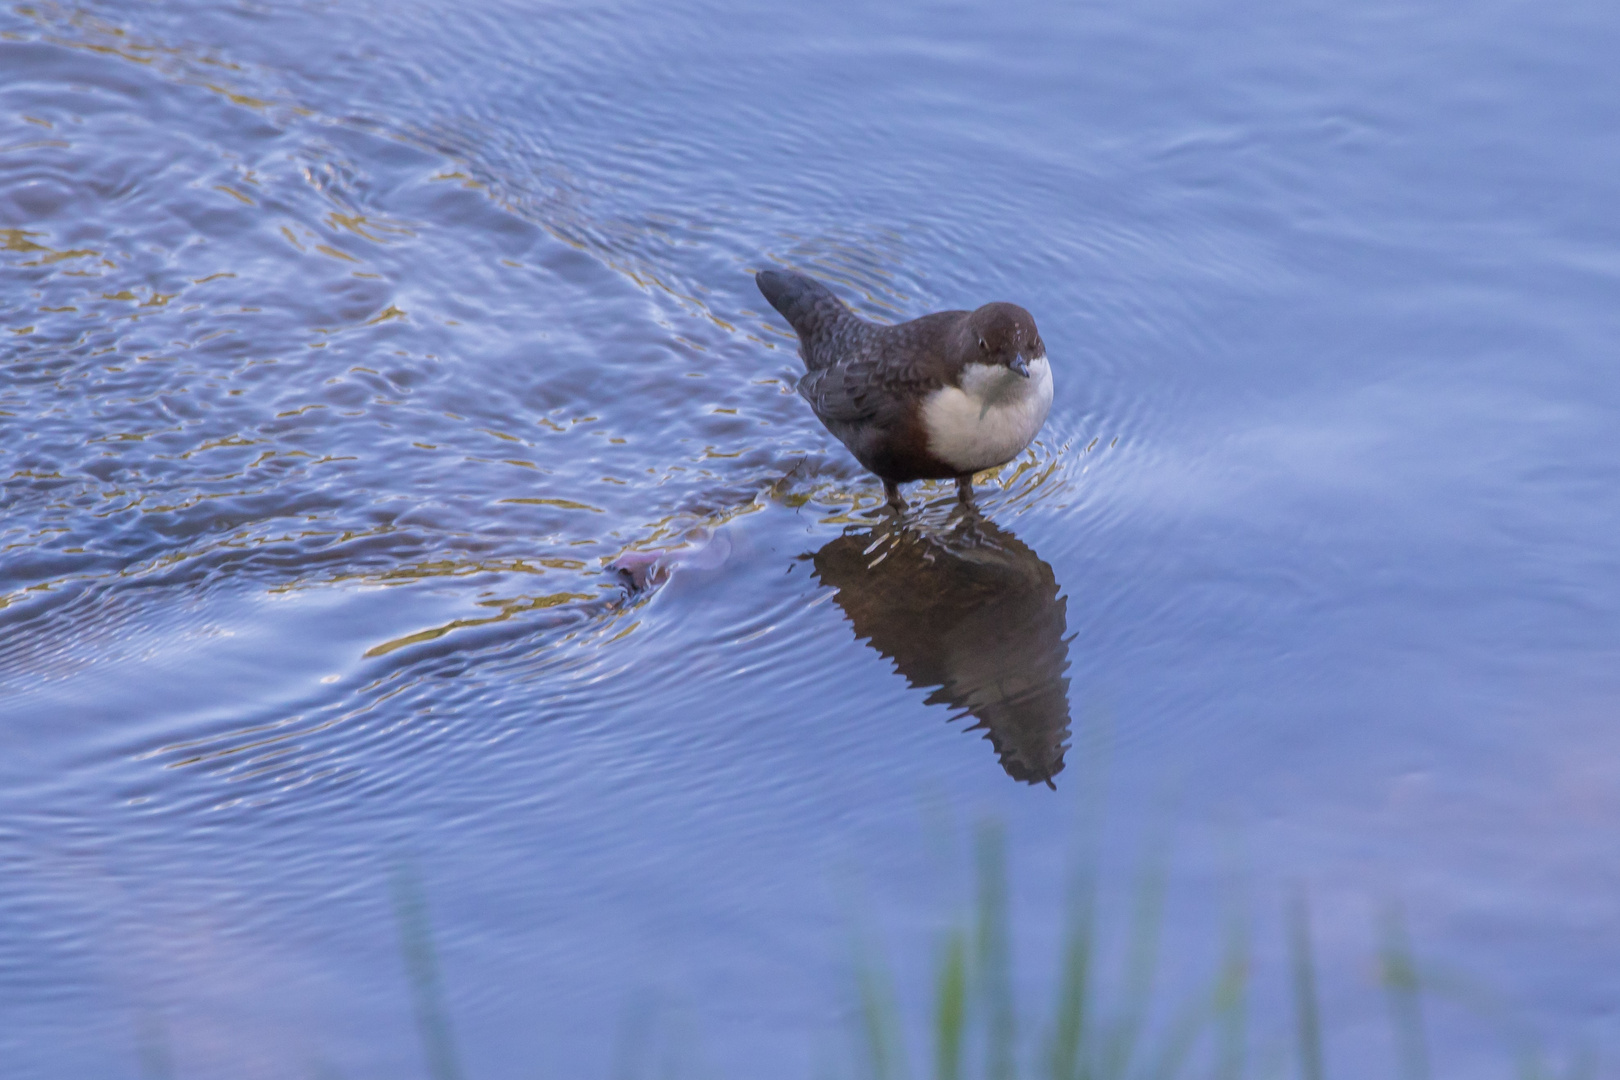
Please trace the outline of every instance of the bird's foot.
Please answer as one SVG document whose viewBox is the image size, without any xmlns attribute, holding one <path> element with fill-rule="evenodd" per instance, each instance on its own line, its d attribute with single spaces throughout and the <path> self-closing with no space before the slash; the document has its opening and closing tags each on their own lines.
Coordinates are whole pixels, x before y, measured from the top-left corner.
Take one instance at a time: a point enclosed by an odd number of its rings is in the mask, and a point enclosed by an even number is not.
<svg viewBox="0 0 1620 1080">
<path fill-rule="evenodd" d="M 903 513 L 906 508 L 906 504 L 901 495 L 897 483 L 885 480 L 884 485 L 887 507 L 896 513 Z"/>
</svg>

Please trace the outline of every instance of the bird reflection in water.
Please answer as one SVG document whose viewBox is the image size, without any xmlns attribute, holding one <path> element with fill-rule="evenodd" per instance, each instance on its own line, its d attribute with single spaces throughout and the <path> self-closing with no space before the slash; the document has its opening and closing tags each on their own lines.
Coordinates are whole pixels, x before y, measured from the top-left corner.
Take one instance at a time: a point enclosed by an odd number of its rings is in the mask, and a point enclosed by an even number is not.
<svg viewBox="0 0 1620 1080">
<path fill-rule="evenodd" d="M 848 531 L 812 555 L 817 578 L 837 590 L 834 598 L 862 639 L 891 661 L 913 687 L 933 689 L 926 702 L 946 705 L 978 719 L 970 730 L 984 730 L 1007 773 L 1018 781 L 1054 786 L 1053 777 L 1063 769 L 1069 731 L 1066 607 L 1051 567 L 1023 542 L 970 508 L 960 508 L 942 526 L 894 520 Z"/>
</svg>

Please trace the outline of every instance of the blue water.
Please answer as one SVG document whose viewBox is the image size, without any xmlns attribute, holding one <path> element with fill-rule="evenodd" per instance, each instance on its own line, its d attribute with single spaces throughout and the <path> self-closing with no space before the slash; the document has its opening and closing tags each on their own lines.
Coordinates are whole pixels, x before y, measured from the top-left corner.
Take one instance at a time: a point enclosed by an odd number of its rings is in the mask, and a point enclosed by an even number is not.
<svg viewBox="0 0 1620 1080">
<path fill-rule="evenodd" d="M 1434 1076 L 1505 1075 L 1525 1045 L 1594 1054 L 1606 1076 L 1620 1054 L 1620 728 L 1620 394 L 1611 359 L 1620 334 L 1620 16 L 1601 3 L 899 5 L 126 2 L 8 7 L 0 16 L 0 1049 L 14 1077 L 426 1076 L 390 882 L 418 883 L 465 1076 L 627 1076 L 643 1041 L 671 1046 L 693 1074 L 799 1077 L 845 1059 L 852 924 L 883 942 L 920 1033 L 937 930 L 966 903 L 960 838 L 982 818 L 1007 828 L 1020 990 L 1046 1003 L 1079 813 L 1101 802 L 1110 920 L 1127 918 L 1133 868 L 1167 850 L 1166 1000 L 1203 985 L 1232 909 L 1247 913 L 1255 957 L 1249 1065 L 1289 1060 L 1284 904 L 1309 895 L 1330 1076 L 1394 1075 L 1398 1045 L 1376 974 L 1381 925 L 1398 909 L 1433 989 L 1423 1004 Z M 1030 309 L 1053 356 L 1058 399 L 1037 445 L 982 488 L 1016 615 L 981 623 L 1057 699 L 1024 733 L 1063 759 L 1021 774 L 937 683 L 970 671 L 972 649 L 928 667 L 943 639 L 853 607 L 937 589 L 954 618 L 976 608 L 954 569 L 839 579 L 829 560 L 846 532 L 870 541 L 881 493 L 792 394 L 793 341 L 750 279 L 768 265 L 818 273 L 868 317 L 891 320 L 1003 298 Z M 628 552 L 662 552 L 668 579 L 632 596 L 608 565 Z M 944 535 L 940 505 L 916 514 L 924 535 Z"/>
</svg>

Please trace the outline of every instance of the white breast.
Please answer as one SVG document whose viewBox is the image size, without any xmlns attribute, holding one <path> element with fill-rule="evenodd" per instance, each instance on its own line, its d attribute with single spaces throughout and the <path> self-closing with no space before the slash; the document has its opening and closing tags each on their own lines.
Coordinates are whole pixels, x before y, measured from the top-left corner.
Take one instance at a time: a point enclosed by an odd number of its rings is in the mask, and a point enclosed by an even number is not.
<svg viewBox="0 0 1620 1080">
<path fill-rule="evenodd" d="M 1030 374 L 1027 378 L 999 365 L 968 364 L 961 377 L 961 387 L 945 387 L 930 394 L 923 404 L 923 417 L 932 454 L 965 474 L 997 466 L 1011 460 L 1027 446 L 1045 422 L 1053 398 L 1053 383 L 1047 358 L 1029 362 Z"/>
</svg>

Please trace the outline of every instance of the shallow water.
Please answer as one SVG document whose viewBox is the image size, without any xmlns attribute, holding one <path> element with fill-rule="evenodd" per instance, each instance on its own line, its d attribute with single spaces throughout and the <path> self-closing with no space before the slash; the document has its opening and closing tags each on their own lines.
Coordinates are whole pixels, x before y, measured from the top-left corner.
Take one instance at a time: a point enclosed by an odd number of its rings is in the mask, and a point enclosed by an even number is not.
<svg viewBox="0 0 1620 1080">
<path fill-rule="evenodd" d="M 959 895 L 944 823 L 996 816 L 1009 828 L 1023 982 L 1044 988 L 1077 800 L 1105 772 L 1118 861 L 1173 818 L 1170 982 L 1193 983 L 1210 914 L 1239 878 L 1252 904 L 1260 973 L 1280 948 L 1278 897 L 1309 888 L 1335 1074 L 1390 1071 L 1391 1037 L 1370 968 L 1378 912 L 1398 899 L 1420 954 L 1549 1045 L 1620 1054 L 1617 848 L 1620 442 L 1611 354 L 1618 338 L 1620 22 L 1605 5 L 1039 5 L 478 4 L 396 3 L 14 5 L 0 16 L 0 439 L 0 993 L 9 1076 L 422 1075 L 388 882 L 401 865 L 420 879 L 466 1075 L 607 1075 L 641 1001 L 681 1017 L 719 1075 L 810 1075 L 846 1011 L 849 910 L 877 922 L 919 986 L 933 926 Z M 1008 298 L 1032 310 L 1055 361 L 1057 401 L 1037 445 L 982 489 L 983 524 L 948 519 L 947 487 L 915 487 L 917 530 L 867 572 L 849 548 L 885 542 L 880 493 L 793 395 L 794 343 L 749 276 L 776 264 L 818 273 L 873 319 Z M 1430 1011 L 1435 1074 L 1479 1076 L 1505 1024 L 1453 999 Z M 1002 663 L 1040 689 L 998 705 L 965 639 L 1026 634 Z M 633 594 L 608 564 L 630 552 L 665 552 L 652 588 Z M 919 591 L 940 594 L 933 613 L 895 615 Z M 1004 609 L 971 599 L 991 579 Z"/>
</svg>

